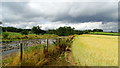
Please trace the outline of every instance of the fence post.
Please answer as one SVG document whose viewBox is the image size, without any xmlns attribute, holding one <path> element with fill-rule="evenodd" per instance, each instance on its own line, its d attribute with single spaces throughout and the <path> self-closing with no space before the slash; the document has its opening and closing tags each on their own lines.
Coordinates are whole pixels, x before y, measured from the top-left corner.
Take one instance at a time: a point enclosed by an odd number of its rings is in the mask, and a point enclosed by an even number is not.
<svg viewBox="0 0 120 68">
<path fill-rule="evenodd" d="M 58 42 L 60 45 L 60 38 L 58 38 Z"/>
<path fill-rule="evenodd" d="M 41 40 L 39 41 L 40 43 L 41 45 Z"/>
<path fill-rule="evenodd" d="M 48 39 L 46 39 L 46 40 L 47 52 L 48 50 Z"/>
<path fill-rule="evenodd" d="M 22 61 L 22 60 L 23 56 L 22 58 L 23 54 L 23 45 L 24 44 L 20 43 L 20 61 Z"/>
</svg>

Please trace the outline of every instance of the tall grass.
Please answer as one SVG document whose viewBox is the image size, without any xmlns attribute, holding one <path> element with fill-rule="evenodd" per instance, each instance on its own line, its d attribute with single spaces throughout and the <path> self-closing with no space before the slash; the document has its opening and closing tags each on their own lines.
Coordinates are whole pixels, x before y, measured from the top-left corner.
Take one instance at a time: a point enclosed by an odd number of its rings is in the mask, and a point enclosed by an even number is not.
<svg viewBox="0 0 120 68">
<path fill-rule="evenodd" d="M 11 56 L 3 60 L 3 66 L 34 66 L 38 65 L 36 66 L 40 65 L 44 65 L 46 61 L 45 56 L 44 58 L 43 46 L 45 45 L 34 45 L 36 46 L 32 46 L 24 50 L 23 57 L 22 61 L 20 61 L 20 53 L 14 54 Z M 55 48 L 53 46 L 49 48 L 49 54 L 51 51 L 52 53 Z"/>
<path fill-rule="evenodd" d="M 49 45 L 48 51 L 47 54 L 44 52 L 44 45 L 45 47 L 44 43 L 42 46 L 42 44 L 38 45 L 35 45 L 25 49 L 23 54 L 23 58 L 21 62 L 20 60 L 20 54 L 18 53 L 11 56 L 3 60 L 3 66 L 44 66 L 48 65 L 53 66 L 61 66 L 65 65 L 63 66 L 69 65 L 67 61 L 66 60 L 64 53 L 70 46 L 71 42 L 71 39 L 67 38 L 61 38 L 59 41 L 61 42 L 56 41 L 54 45 Z M 47 57 L 44 56 L 48 55 L 47 56 Z"/>
<path fill-rule="evenodd" d="M 47 38 L 51 38 L 58 37 L 57 35 L 10 35 L 6 38 L 2 38 L 2 41 L 13 41 L 22 40 L 35 39 Z"/>
</svg>

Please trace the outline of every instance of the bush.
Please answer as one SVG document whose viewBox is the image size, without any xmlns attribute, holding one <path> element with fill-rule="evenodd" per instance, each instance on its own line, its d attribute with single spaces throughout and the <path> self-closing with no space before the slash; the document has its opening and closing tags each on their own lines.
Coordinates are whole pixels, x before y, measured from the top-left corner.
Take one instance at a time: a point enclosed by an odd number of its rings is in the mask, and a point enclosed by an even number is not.
<svg viewBox="0 0 120 68">
<path fill-rule="evenodd" d="M 67 49 L 71 47 L 72 39 L 75 37 L 70 37 L 66 38 L 59 38 L 55 41 L 57 42 L 54 42 L 54 43 L 61 52 L 67 51 Z"/>
<path fill-rule="evenodd" d="M 26 30 L 24 30 L 20 33 L 23 35 L 28 35 L 28 31 Z"/>
<path fill-rule="evenodd" d="M 3 38 L 8 38 L 9 34 L 10 33 L 4 32 L 6 33 L 2 33 Z"/>
</svg>

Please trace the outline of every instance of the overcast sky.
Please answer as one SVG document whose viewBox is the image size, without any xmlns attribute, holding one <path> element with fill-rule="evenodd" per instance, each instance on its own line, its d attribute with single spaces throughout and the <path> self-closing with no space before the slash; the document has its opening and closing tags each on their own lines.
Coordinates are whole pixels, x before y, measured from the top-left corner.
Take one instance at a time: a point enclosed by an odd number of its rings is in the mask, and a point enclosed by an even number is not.
<svg viewBox="0 0 120 68">
<path fill-rule="evenodd" d="M 55 29 L 61 26 L 69 26 L 73 27 L 78 30 L 92 29 L 99 28 L 104 30 L 105 31 L 117 31 L 118 27 L 118 4 L 117 0 L 116 2 L 108 2 L 95 2 L 92 0 L 92 2 L 78 2 L 74 1 L 70 2 L 54 2 L 54 0 L 50 2 L 26 2 L 1 2 L 0 5 L 0 12 L 2 15 L 1 17 L 0 15 L 0 20 L 2 20 L 3 24 L 1 25 L 6 26 L 11 26 L 19 28 L 33 28 L 31 27 L 36 26 L 38 25 L 43 27 L 41 28 L 45 30 L 50 29 Z"/>
</svg>

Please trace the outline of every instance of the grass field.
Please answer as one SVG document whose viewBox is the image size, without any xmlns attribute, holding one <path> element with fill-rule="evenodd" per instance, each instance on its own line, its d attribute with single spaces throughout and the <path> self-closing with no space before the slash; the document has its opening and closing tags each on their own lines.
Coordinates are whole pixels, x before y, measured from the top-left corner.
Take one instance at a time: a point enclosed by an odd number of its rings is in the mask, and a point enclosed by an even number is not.
<svg viewBox="0 0 120 68">
<path fill-rule="evenodd" d="M 120 33 L 116 33 L 104 32 L 90 32 L 90 34 L 94 34 L 103 35 L 120 35 Z"/>
<path fill-rule="evenodd" d="M 114 36 L 98 35 L 79 35 L 77 36 L 76 36 L 73 42 L 72 47 L 72 51 L 74 58 L 76 64 L 80 66 L 117 66 L 118 64 L 118 36 Z"/>
<path fill-rule="evenodd" d="M 51 38 L 58 37 L 57 35 L 49 34 L 40 35 L 42 34 L 38 35 L 34 34 L 22 35 L 20 34 L 22 33 L 10 32 L 3 32 L 3 34 L 6 33 L 8 33 L 8 37 L 7 38 L 3 38 L 3 36 L 0 36 L 0 38 L 2 38 L 2 40 L 0 40 L 1 41 L 15 41 L 22 40 L 35 39 L 47 38 Z"/>
</svg>

